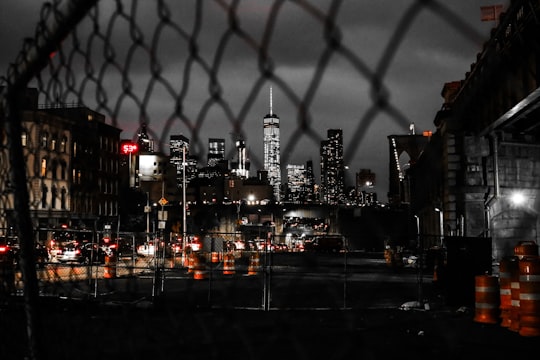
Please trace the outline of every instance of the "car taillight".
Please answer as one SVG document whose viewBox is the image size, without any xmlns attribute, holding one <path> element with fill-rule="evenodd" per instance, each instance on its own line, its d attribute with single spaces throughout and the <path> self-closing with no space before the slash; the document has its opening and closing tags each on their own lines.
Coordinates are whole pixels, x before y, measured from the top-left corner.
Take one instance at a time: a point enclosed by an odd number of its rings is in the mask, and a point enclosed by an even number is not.
<svg viewBox="0 0 540 360">
<path fill-rule="evenodd" d="M 81 253 L 80 249 L 78 249 L 74 252 L 77 254 L 80 254 Z"/>
<path fill-rule="evenodd" d="M 8 251 L 8 247 L 4 246 L 0 246 L 0 253 L 4 253 Z"/>
</svg>

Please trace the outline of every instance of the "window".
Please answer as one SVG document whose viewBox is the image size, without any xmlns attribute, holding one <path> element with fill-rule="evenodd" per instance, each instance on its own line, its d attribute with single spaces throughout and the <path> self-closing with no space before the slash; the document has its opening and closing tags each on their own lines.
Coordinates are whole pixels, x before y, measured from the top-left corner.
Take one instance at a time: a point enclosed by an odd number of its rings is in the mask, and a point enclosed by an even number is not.
<svg viewBox="0 0 540 360">
<path fill-rule="evenodd" d="M 28 142 L 28 132 L 27 134 L 26 130 L 23 130 L 21 136 L 21 142 L 23 147 L 26 147 Z"/>
<path fill-rule="evenodd" d="M 41 207 L 45 209 L 47 206 L 47 197 L 48 189 L 46 185 L 43 185 L 42 188 L 41 206 Z"/>
<path fill-rule="evenodd" d="M 61 209 L 64 210 L 66 209 L 66 188 L 64 187 L 62 187 L 61 192 Z"/>
<path fill-rule="evenodd" d="M 52 194 L 51 201 L 51 208 L 54 209 L 56 208 L 57 189 L 54 185 L 51 190 L 51 196 Z"/>
<path fill-rule="evenodd" d="M 56 151 L 57 147 L 57 140 L 56 136 L 53 136 L 51 139 L 50 146 L 50 150 L 52 151 Z"/>
<path fill-rule="evenodd" d="M 45 177 L 47 173 L 47 158 L 42 158 L 41 163 L 41 168 L 40 173 L 41 177 Z"/>
<path fill-rule="evenodd" d="M 57 178 L 58 165 L 57 161 L 53 160 L 52 162 L 51 160 L 51 169 L 52 179 L 56 180 Z"/>
<path fill-rule="evenodd" d="M 45 149 L 47 148 L 49 135 L 48 132 L 43 132 L 41 136 L 41 141 L 40 146 Z"/>
<path fill-rule="evenodd" d="M 67 166 L 65 162 L 63 161 L 62 160 L 60 167 L 61 165 L 61 180 L 66 180 L 67 172 Z"/>
<path fill-rule="evenodd" d="M 60 152 L 65 153 L 67 152 L 67 143 L 68 141 L 66 136 L 63 136 L 60 143 Z"/>
</svg>

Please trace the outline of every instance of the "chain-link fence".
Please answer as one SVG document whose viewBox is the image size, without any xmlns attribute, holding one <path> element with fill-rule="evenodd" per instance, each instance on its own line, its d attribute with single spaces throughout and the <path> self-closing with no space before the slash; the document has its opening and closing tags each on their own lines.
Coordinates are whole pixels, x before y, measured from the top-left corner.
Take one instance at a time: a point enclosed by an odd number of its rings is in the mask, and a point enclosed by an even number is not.
<svg viewBox="0 0 540 360">
<path fill-rule="evenodd" d="M 2 79 L 0 95 L 3 133 L 0 174 L 2 219 L 10 218 L 20 241 L 14 292 L 24 298 L 26 325 L 11 335 L 9 339 L 18 338 L 24 330 L 29 339 L 26 355 L 35 358 L 47 353 L 40 316 L 39 297 L 97 298 L 109 294 L 128 294 L 128 298 L 110 300 L 134 301 L 181 291 L 183 303 L 253 308 L 346 308 L 351 306 L 349 292 L 359 292 L 350 285 L 351 268 L 363 268 L 365 259 L 347 258 L 347 251 L 321 256 L 288 253 L 276 258 L 273 251 L 219 252 L 217 259 L 208 251 L 202 259 L 163 251 L 163 256 L 138 256 L 134 245 L 131 256 L 108 258 L 94 264 L 66 263 L 47 260 L 37 266 L 34 246 L 37 239 L 34 212 L 45 200 L 41 194 L 48 193 L 65 210 L 65 191 L 69 191 L 68 178 L 77 178 L 78 174 L 66 174 L 66 154 L 58 155 L 64 139 L 43 136 L 51 125 L 36 110 L 85 107 L 105 116 L 107 123 L 135 137 L 142 124 L 147 125 L 148 134 L 162 151 L 172 134 L 183 133 L 190 139 L 191 152 L 203 155 L 208 128 L 248 139 L 255 137 L 249 124 L 260 102 L 267 104 L 268 86 L 295 110 L 295 120 L 282 149 L 282 164 L 287 163 L 309 146 L 319 146 L 326 123 L 316 123 L 314 114 L 321 110 L 316 103 L 326 76 L 336 70 L 331 66 L 335 61 L 347 63 L 345 78 L 358 80 L 344 84 L 357 92 L 363 107 L 356 110 L 351 135 L 356 145 L 345 148 L 344 162 L 349 163 L 359 150 L 367 132 L 382 112 L 395 128 L 408 129 L 411 122 L 393 102 L 391 85 L 386 80 L 397 50 L 406 43 L 408 30 L 425 15 L 446 24 L 468 41 L 480 44 L 483 37 L 440 1 L 411 1 L 406 5 L 396 5 L 402 12 L 385 42 L 383 56 L 372 66 L 372 56 L 363 52 L 339 23 L 369 4 L 343 1 L 151 1 L 107 1 L 73 0 L 45 3 L 33 38 L 26 39 L 20 52 Z M 312 60 L 306 71 L 290 60 L 299 53 L 307 53 Z M 25 96 L 28 87 L 36 88 L 40 104 Z M 263 159 L 254 152 L 250 160 L 255 167 L 262 168 Z M 68 330 L 76 337 L 79 324 L 70 321 Z M 250 291 L 235 295 L 240 283 Z M 204 282 L 185 282 L 197 276 L 204 277 Z M 285 24 L 294 26 L 287 32 L 280 31 Z M 137 349 L 137 339 L 132 339 L 131 348 Z M 50 160 L 58 170 L 50 173 Z M 186 315 L 183 321 L 198 321 Z M 333 100 L 339 104 L 340 93 Z M 300 87 L 300 76 L 306 85 Z M 250 268 L 256 276 L 249 277 Z"/>
</svg>

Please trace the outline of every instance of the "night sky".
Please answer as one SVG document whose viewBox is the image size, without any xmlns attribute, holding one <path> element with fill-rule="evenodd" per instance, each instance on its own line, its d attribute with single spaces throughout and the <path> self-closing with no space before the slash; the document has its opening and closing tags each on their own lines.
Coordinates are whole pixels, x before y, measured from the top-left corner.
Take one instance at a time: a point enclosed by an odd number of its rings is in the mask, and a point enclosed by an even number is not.
<svg viewBox="0 0 540 360">
<path fill-rule="evenodd" d="M 384 203 L 388 187 L 388 135 L 408 134 L 410 123 L 415 123 L 416 133 L 434 129 L 433 118 L 444 102 L 440 94 L 445 82 L 464 79 L 495 22 L 481 21 L 480 6 L 500 4 L 507 5 L 508 1 L 494 2 L 482 0 L 428 1 L 401 0 L 285 1 L 278 7 L 272 8 L 273 0 L 242 0 L 236 13 L 239 26 L 248 37 L 234 35 L 227 43 L 219 59 L 216 54 L 229 27 L 227 8 L 233 1 L 203 1 L 201 24 L 197 38 L 199 61 L 186 72 L 189 44 L 179 33 L 193 34 L 195 1 L 166 1 L 171 20 L 181 28 L 180 32 L 167 28 L 161 33 L 154 49 L 163 81 L 153 83 L 148 53 L 137 49 L 127 70 L 133 98 L 122 98 L 122 75 L 111 66 L 106 67 L 103 83 L 107 90 L 108 108 L 96 109 L 108 115 L 108 121 L 123 129 L 121 138 L 133 138 L 142 121 L 147 122 L 158 148 L 168 154 L 167 142 L 170 134 L 182 134 L 191 138 L 194 130 L 201 142 L 191 150 L 205 160 L 208 137 L 226 138 L 229 153 L 233 148 L 232 140 L 240 128 L 245 139 L 252 165 L 251 176 L 262 166 L 262 120 L 269 111 L 270 85 L 273 90 L 273 110 L 281 119 L 282 164 L 302 164 L 313 159 L 317 176 L 319 168 L 319 144 L 329 128 L 342 128 L 344 133 L 345 163 L 349 168 L 348 185 L 352 185 L 354 173 L 360 169 L 370 169 L 378 175 L 375 190 Z M 1 36 L 0 71 L 5 76 L 9 64 L 14 62 L 23 45 L 24 38 L 33 37 L 43 1 L 31 0 L 8 0 L 0 3 L 0 32 Z M 258 67 L 258 52 L 251 47 L 249 41 L 259 44 L 263 41 L 271 9 L 278 13 L 269 42 L 268 55 L 271 59 L 274 78 L 264 80 Z M 146 43 L 150 45 L 158 23 L 155 2 L 141 1 L 134 16 Z M 129 22 L 117 20 L 111 38 L 118 55 L 117 61 L 125 67 L 128 46 Z M 321 20 L 334 8 L 341 47 L 325 58 L 328 45 Z M 202 63 L 214 68 L 222 102 L 211 102 L 210 78 Z M 117 6 L 111 1 L 100 1 L 101 26 L 104 33 L 109 18 Z M 103 64 L 102 46 L 95 45 L 89 58 L 96 70 Z M 80 96 L 87 106 L 97 108 L 94 89 L 88 86 Z M 84 66 L 73 65 L 74 74 L 82 77 Z M 176 101 L 179 93 L 183 94 L 179 117 Z M 315 68 L 325 60 L 324 72 L 317 74 Z M 124 12 L 131 13 L 131 1 L 125 1 Z M 399 26 L 408 15 L 413 20 L 405 26 Z M 90 27 L 82 25 L 80 30 L 81 38 Z M 71 93 L 62 101 L 76 101 Z M 299 110 L 298 103 L 306 105 L 306 113 Z M 146 104 L 142 111 L 135 98 Z"/>
</svg>

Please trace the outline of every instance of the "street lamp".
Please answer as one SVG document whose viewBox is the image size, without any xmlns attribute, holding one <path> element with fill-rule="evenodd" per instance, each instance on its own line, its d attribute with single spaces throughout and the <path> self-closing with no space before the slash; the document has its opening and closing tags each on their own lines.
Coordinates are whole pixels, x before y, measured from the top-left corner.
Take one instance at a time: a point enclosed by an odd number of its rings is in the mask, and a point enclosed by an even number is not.
<svg viewBox="0 0 540 360">
<path fill-rule="evenodd" d="M 439 231 L 440 245 L 442 248 L 443 244 L 443 235 L 444 230 L 443 217 L 443 213 L 442 209 L 436 208 L 435 207 L 435 211 L 439 213 Z"/>
<path fill-rule="evenodd" d="M 414 215 L 416 223 L 416 233 L 418 252 L 418 262 L 417 266 L 418 270 L 418 301 L 419 305 L 423 305 L 423 274 L 424 252 L 423 243 L 420 234 L 420 219 L 418 215 Z"/>
<path fill-rule="evenodd" d="M 146 213 L 147 217 L 146 231 L 147 237 L 146 235 L 147 240 L 147 244 L 149 243 L 150 239 L 149 235 L 150 231 L 150 214 L 151 210 L 150 203 L 150 193 L 148 192 L 146 192 L 147 197 L 147 201 L 144 211 Z"/>
<path fill-rule="evenodd" d="M 510 195 L 510 197 L 511 203 L 516 206 L 521 206 L 525 204 L 526 200 L 526 199 L 525 195 L 521 192 L 515 192 Z"/>
</svg>

